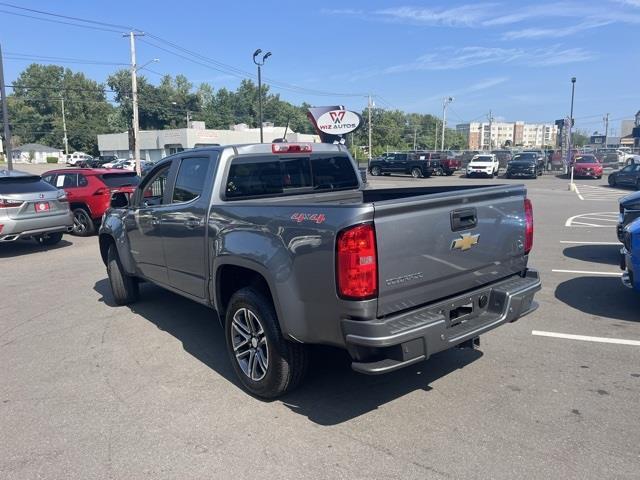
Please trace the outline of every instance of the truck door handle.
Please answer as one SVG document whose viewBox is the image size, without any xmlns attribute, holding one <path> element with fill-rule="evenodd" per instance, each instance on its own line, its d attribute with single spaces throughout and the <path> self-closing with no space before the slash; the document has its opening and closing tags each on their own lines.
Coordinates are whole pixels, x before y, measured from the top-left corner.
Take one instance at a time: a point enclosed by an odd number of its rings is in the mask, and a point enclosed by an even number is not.
<svg viewBox="0 0 640 480">
<path fill-rule="evenodd" d="M 457 231 L 469 229 L 473 228 L 477 226 L 477 212 L 475 208 L 466 208 L 464 209 L 455 210 L 451 212 L 451 227 L 453 232 Z"/>
<path fill-rule="evenodd" d="M 187 228 L 191 229 L 199 227 L 203 225 L 203 221 L 201 219 L 195 218 L 192 218 L 185 220 L 184 224 Z"/>
</svg>

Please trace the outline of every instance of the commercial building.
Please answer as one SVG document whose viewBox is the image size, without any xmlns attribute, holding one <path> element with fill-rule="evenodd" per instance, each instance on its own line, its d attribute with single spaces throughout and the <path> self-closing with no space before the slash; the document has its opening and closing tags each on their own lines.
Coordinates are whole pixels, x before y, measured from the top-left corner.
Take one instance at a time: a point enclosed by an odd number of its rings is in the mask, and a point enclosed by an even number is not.
<svg viewBox="0 0 640 480">
<path fill-rule="evenodd" d="M 510 146 L 520 146 L 532 148 L 540 148 L 550 145 L 555 145 L 558 130 L 555 124 L 531 124 L 520 121 L 515 122 L 474 122 L 456 125 L 456 130 L 464 135 L 467 139 L 467 148 L 471 150 L 490 150 Z"/>
<path fill-rule="evenodd" d="M 142 160 L 156 161 L 169 155 L 188 149 L 216 145 L 252 143 L 260 142 L 260 130 L 256 128 L 249 128 L 244 124 L 236 125 L 227 130 L 206 129 L 204 122 L 192 121 L 189 128 L 160 130 L 140 131 L 139 138 L 140 155 Z M 127 131 L 122 133 L 98 135 L 98 148 L 101 155 L 116 155 L 120 158 L 130 158 L 132 154 L 129 149 L 129 135 Z M 265 142 L 270 142 L 275 139 L 283 138 L 286 130 L 286 141 L 291 142 L 308 142 L 315 143 L 319 142 L 319 137 L 315 135 L 297 133 L 283 127 L 276 127 L 269 123 L 264 123 L 263 128 Z"/>
<path fill-rule="evenodd" d="M 12 149 L 12 161 L 20 163 L 47 163 L 47 158 L 56 158 L 58 162 L 62 162 L 65 160 L 65 156 L 62 150 L 36 143 L 31 143 L 19 146 Z"/>
</svg>

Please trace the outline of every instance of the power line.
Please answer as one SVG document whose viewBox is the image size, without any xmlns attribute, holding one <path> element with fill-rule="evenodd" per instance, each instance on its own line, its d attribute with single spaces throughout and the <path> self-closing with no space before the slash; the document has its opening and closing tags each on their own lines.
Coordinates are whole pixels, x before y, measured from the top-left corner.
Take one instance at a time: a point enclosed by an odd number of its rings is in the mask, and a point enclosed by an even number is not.
<svg viewBox="0 0 640 480">
<path fill-rule="evenodd" d="M 97 26 L 85 25 L 69 22 L 58 20 L 49 19 L 35 16 L 23 14 L 0 9 L 0 13 L 3 13 L 16 16 L 34 19 L 37 20 L 61 24 L 78 27 L 93 30 L 98 30 L 116 33 L 121 33 L 120 31 L 116 30 L 99 27 Z"/>
<path fill-rule="evenodd" d="M 120 62 L 112 62 L 106 61 L 65 57 L 59 57 L 39 55 L 28 54 L 9 52 L 5 52 L 5 58 L 20 60 L 54 61 L 64 63 L 74 63 L 89 64 L 108 65 L 123 66 L 127 64 Z"/>
</svg>

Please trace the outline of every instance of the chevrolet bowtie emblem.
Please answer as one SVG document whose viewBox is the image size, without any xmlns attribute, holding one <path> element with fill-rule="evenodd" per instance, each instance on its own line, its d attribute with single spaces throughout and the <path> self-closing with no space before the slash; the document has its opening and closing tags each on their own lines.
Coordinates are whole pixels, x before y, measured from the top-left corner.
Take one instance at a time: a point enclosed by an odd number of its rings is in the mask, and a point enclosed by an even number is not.
<svg viewBox="0 0 640 480">
<path fill-rule="evenodd" d="M 453 240 L 451 248 L 454 249 L 458 249 L 464 251 L 471 249 L 471 247 L 477 244 L 479 240 L 479 234 L 473 235 L 469 233 L 461 234 L 461 238 Z"/>
</svg>

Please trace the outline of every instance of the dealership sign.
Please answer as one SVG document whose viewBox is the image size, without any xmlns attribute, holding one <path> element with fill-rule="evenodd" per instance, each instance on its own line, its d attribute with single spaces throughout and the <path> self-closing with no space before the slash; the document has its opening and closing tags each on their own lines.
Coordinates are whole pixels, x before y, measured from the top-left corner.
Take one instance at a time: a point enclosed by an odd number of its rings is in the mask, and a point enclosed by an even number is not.
<svg viewBox="0 0 640 480">
<path fill-rule="evenodd" d="M 317 126 L 319 130 L 325 133 L 333 135 L 343 135 L 355 131 L 360 126 L 361 120 L 359 115 L 350 111 L 342 109 L 343 110 L 331 110 L 321 115 L 317 120 Z"/>
</svg>

